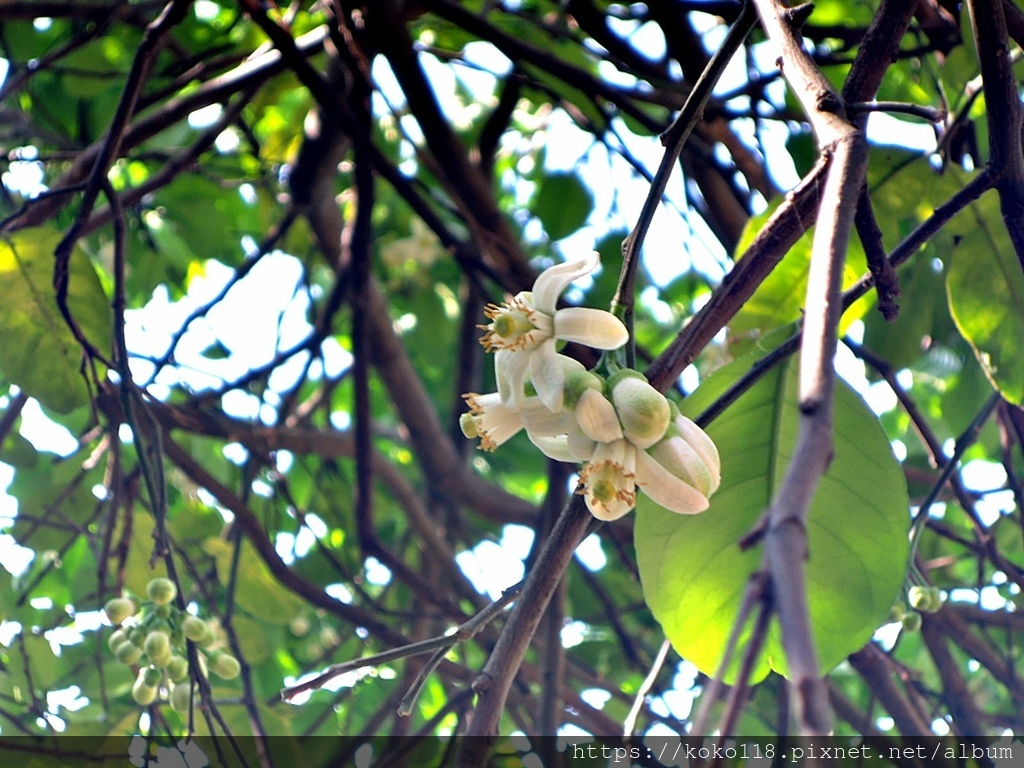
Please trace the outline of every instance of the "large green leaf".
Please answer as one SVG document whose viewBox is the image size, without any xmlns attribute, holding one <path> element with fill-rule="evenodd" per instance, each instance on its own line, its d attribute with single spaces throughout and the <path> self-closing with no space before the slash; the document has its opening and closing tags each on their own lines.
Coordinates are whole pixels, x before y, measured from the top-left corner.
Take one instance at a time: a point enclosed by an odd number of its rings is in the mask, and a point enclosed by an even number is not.
<svg viewBox="0 0 1024 768">
<path fill-rule="evenodd" d="M 567 173 L 556 173 L 544 177 L 541 181 L 534 202 L 534 211 L 541 221 L 546 232 L 552 240 L 558 240 L 572 234 L 585 223 L 594 205 L 592 195 L 575 174 Z"/>
<path fill-rule="evenodd" d="M 635 544 L 646 601 L 678 652 L 708 675 L 716 673 L 749 576 L 761 566 L 761 547 L 741 552 L 736 542 L 756 524 L 780 485 L 793 450 L 799 419 L 795 358 L 771 371 L 716 419 L 708 431 L 721 450 L 723 483 L 706 512 L 696 516 L 675 515 L 640 495 L 637 512 Z M 806 571 L 812 623 L 823 673 L 863 645 L 882 624 L 903 581 L 907 556 L 907 495 L 904 477 L 878 421 L 849 386 L 839 383 L 835 401 L 835 456 L 815 495 L 808 520 L 809 558 Z M 708 379 L 684 404 L 689 414 L 697 414 L 752 364 L 752 358 L 743 358 Z M 753 679 L 762 679 L 770 668 L 785 672 L 778 625 L 774 622 Z"/>
<path fill-rule="evenodd" d="M 81 374 L 82 350 L 58 310 L 53 284 L 54 252 L 62 234 L 53 228 L 40 227 L 21 230 L 0 240 L 0 335 L 4 340 L 0 347 L 0 370 L 25 392 L 59 413 L 67 413 L 89 402 L 88 388 Z M 70 258 L 67 306 L 86 337 L 98 350 L 110 350 L 112 325 L 109 307 L 97 275 L 84 252 L 76 248 Z"/>
<path fill-rule="evenodd" d="M 991 194 L 982 198 L 959 215 L 950 226 L 956 243 L 947 276 L 947 288 L 950 310 L 959 330 L 971 345 L 986 374 L 1007 400 L 1018 405 L 1024 403 L 1024 358 L 1021 354 L 1020 343 L 1024 335 L 1024 273 L 1002 220 L 997 195 Z"/>
</svg>

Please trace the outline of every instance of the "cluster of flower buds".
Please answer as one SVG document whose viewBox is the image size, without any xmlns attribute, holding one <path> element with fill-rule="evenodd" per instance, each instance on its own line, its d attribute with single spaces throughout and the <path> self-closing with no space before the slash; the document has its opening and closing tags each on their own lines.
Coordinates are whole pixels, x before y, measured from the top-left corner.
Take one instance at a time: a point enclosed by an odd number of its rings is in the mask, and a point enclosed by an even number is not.
<svg viewBox="0 0 1024 768">
<path fill-rule="evenodd" d="M 914 585 L 909 588 L 907 595 L 907 601 L 909 608 L 901 601 L 894 605 L 890 613 L 890 621 L 900 622 L 905 630 L 915 632 L 921 628 L 922 622 L 922 613 L 936 613 L 941 609 L 943 600 L 941 591 L 936 586 Z"/>
<path fill-rule="evenodd" d="M 684 416 L 637 371 L 619 368 L 606 379 L 557 351 L 557 341 L 573 341 L 603 350 L 616 350 L 628 341 L 628 330 L 612 313 L 588 308 L 555 308 L 559 294 L 574 280 L 593 271 L 599 264 L 596 252 L 583 259 L 553 266 L 539 276 L 531 292 L 522 292 L 501 306 L 488 305 L 482 345 L 495 353 L 495 371 L 498 393 L 465 395 L 469 410 L 459 421 L 466 437 L 480 439 L 480 449 L 493 450 L 524 429 L 534 444 L 549 457 L 568 462 L 583 462 L 581 478 L 586 504 L 594 516 L 609 521 L 627 514 L 635 505 L 637 487 L 666 509 L 687 515 L 703 511 L 720 482 L 720 459 L 714 443 L 698 426 Z"/>
<path fill-rule="evenodd" d="M 120 662 L 133 667 L 138 666 L 138 675 L 132 689 L 132 696 L 139 705 L 146 706 L 156 701 L 164 684 L 171 706 L 182 713 L 188 709 L 190 697 L 190 679 L 186 640 L 194 642 L 201 649 L 200 661 L 211 671 L 223 679 L 233 679 L 240 673 L 240 664 L 234 656 L 214 647 L 220 642 L 216 629 L 211 623 L 179 610 L 173 603 L 178 591 L 173 582 L 165 578 L 154 578 L 147 585 L 147 599 L 136 605 L 136 601 L 128 597 L 114 598 L 107 603 L 104 609 L 110 622 L 116 627 L 108 641 L 108 646 Z"/>
</svg>

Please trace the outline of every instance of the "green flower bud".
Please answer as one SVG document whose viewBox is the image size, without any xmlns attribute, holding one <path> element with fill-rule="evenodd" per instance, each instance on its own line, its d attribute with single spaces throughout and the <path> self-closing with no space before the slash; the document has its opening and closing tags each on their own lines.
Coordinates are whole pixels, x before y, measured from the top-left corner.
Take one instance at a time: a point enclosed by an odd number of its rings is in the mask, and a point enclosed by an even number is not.
<svg viewBox="0 0 1024 768">
<path fill-rule="evenodd" d="M 133 615 L 136 611 L 136 606 L 129 598 L 114 598 L 106 603 L 104 610 L 111 623 L 116 626 L 121 624 L 124 620 Z"/>
<path fill-rule="evenodd" d="M 173 709 L 180 713 L 185 713 L 188 711 L 191 695 L 191 686 L 188 684 L 178 684 L 173 687 L 170 694 L 170 704 Z"/>
<path fill-rule="evenodd" d="M 220 652 L 213 655 L 209 659 L 211 671 L 223 679 L 228 680 L 236 678 L 240 673 L 240 663 L 236 658 L 229 654 Z"/>
<path fill-rule="evenodd" d="M 162 656 L 170 652 L 170 643 L 168 635 L 163 632 L 157 631 L 152 631 L 147 636 L 143 646 L 146 653 L 150 658 Z"/>
<path fill-rule="evenodd" d="M 941 591 L 936 587 L 930 586 L 913 585 L 909 590 L 908 595 L 908 600 L 911 607 L 920 612 L 927 613 L 934 613 L 941 609 L 942 603 Z"/>
<path fill-rule="evenodd" d="M 166 605 L 172 602 L 177 594 L 177 588 L 173 582 L 166 578 L 154 578 L 147 584 L 147 595 L 157 606 Z"/>
<path fill-rule="evenodd" d="M 612 403 L 614 404 L 625 437 L 637 447 L 643 449 L 649 448 L 662 439 L 669 425 L 671 412 L 667 399 L 644 379 L 631 376 L 622 376 L 618 382 L 610 386 Z M 620 376 L 624 371 L 615 375 Z"/>
<path fill-rule="evenodd" d="M 155 615 L 161 618 L 166 619 L 170 618 L 172 611 L 172 607 L 169 605 L 159 605 L 155 608 L 154 613 Z"/>
<path fill-rule="evenodd" d="M 176 683 L 180 683 L 188 678 L 189 672 L 188 660 L 181 656 L 173 656 L 171 662 L 167 665 L 166 670 L 169 678 Z"/>
<path fill-rule="evenodd" d="M 902 617 L 902 623 L 904 631 L 915 632 L 921 630 L 922 620 L 921 614 L 916 612 L 909 612 Z"/>
<path fill-rule="evenodd" d="M 193 642 L 199 643 L 206 635 L 208 631 L 208 626 L 203 620 L 195 616 L 189 615 L 182 621 L 182 629 L 184 636 Z"/>
<path fill-rule="evenodd" d="M 112 633 L 108 639 L 108 647 L 113 653 L 118 647 L 129 639 L 129 633 L 123 629 L 117 629 Z"/>
<path fill-rule="evenodd" d="M 158 691 L 157 687 L 151 687 L 144 684 L 141 677 L 133 684 L 132 691 L 132 696 L 136 703 L 142 706 L 147 706 L 151 704 L 156 700 Z"/>
<path fill-rule="evenodd" d="M 114 652 L 115 656 L 119 662 L 128 665 L 134 665 L 142 658 L 143 652 L 141 648 L 127 640 L 119 645 Z"/>
<path fill-rule="evenodd" d="M 131 628 L 128 632 L 128 639 L 135 644 L 141 647 L 145 640 L 147 632 L 141 627 L 137 626 Z"/>
<path fill-rule="evenodd" d="M 147 686 L 158 687 L 163 677 L 163 671 L 152 667 L 148 667 L 141 671 L 141 674 Z"/>
</svg>

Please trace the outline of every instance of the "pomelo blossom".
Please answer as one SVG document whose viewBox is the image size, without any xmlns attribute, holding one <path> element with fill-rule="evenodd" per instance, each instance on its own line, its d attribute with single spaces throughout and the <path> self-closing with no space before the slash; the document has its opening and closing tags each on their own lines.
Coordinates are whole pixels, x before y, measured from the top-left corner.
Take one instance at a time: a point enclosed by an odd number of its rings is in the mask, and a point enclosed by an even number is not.
<svg viewBox="0 0 1024 768">
<path fill-rule="evenodd" d="M 560 460 L 584 461 L 581 478 L 585 500 L 592 514 L 601 520 L 614 520 L 627 514 L 635 505 L 637 488 L 666 509 L 683 514 L 695 514 L 708 508 L 710 496 L 720 484 L 720 459 L 714 443 L 697 425 L 682 415 L 637 372 L 623 372 L 612 377 L 611 401 L 594 388 L 580 395 L 575 411 L 576 428 L 564 435 L 534 438 L 534 443 L 547 455 Z"/>
<path fill-rule="evenodd" d="M 501 305 L 489 304 L 484 313 L 491 322 L 480 327 L 485 331 L 481 341 L 486 350 L 496 352 L 495 369 L 499 395 L 506 405 L 516 409 L 525 395 L 525 384 L 529 380 L 541 401 L 553 412 L 561 411 L 563 403 L 564 374 L 556 347 L 556 340 L 572 341 L 603 350 L 617 349 L 628 341 L 628 331 L 620 320 L 607 311 L 583 307 L 557 308 L 558 296 L 575 280 L 593 271 L 599 265 L 599 255 L 595 252 L 581 259 L 556 265 L 542 272 L 535 282 L 532 291 L 521 292 Z"/>
<path fill-rule="evenodd" d="M 560 369 L 563 383 L 562 400 L 564 408 L 556 412 L 551 410 L 535 395 L 527 394 L 511 407 L 499 393 L 478 394 L 472 392 L 463 396 L 470 410 L 459 418 L 463 434 L 470 438 L 480 438 L 479 449 L 492 451 L 525 428 L 532 441 L 566 434 L 576 428 L 576 418 L 572 410 L 583 393 L 603 387 L 601 378 L 587 371 L 581 363 L 565 356 L 556 355 L 555 363 Z M 533 390 L 532 382 L 526 381 L 526 390 Z"/>
</svg>

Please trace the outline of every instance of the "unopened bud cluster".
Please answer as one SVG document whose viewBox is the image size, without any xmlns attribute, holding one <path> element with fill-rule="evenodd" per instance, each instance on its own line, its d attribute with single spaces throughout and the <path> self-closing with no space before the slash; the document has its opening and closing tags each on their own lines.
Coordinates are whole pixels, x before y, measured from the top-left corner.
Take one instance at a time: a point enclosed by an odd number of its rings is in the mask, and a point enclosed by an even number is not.
<svg viewBox="0 0 1024 768">
<path fill-rule="evenodd" d="M 901 623 L 905 631 L 914 632 L 920 630 L 922 623 L 922 614 L 938 612 L 942 606 L 943 600 L 941 591 L 937 587 L 928 585 L 912 585 L 907 592 L 907 601 L 909 607 L 901 601 L 894 605 L 890 613 L 890 621 Z"/>
<path fill-rule="evenodd" d="M 154 578 L 147 585 L 147 599 L 138 602 L 128 597 L 113 598 L 103 609 L 115 628 L 108 641 L 109 648 L 120 662 L 138 669 L 137 678 L 132 689 L 132 696 L 139 705 L 148 706 L 157 700 L 163 686 L 172 707 L 179 712 L 187 711 L 190 698 L 190 676 L 186 641 L 193 641 L 201 651 L 200 661 L 212 672 L 223 679 L 231 679 L 238 676 L 241 667 L 235 656 L 213 647 L 220 641 L 213 624 L 181 610 L 172 604 L 178 592 L 175 584 L 167 578 Z"/>
<path fill-rule="evenodd" d="M 465 395 L 469 410 L 459 419 L 464 435 L 479 439 L 482 450 L 494 450 L 523 429 L 539 449 L 553 459 L 584 464 L 580 475 L 587 506 L 598 519 L 611 520 L 623 516 L 635 506 L 637 487 L 666 509 L 683 514 L 702 512 L 720 482 L 720 457 L 712 440 L 635 370 L 619 369 L 606 379 L 556 351 L 557 340 L 568 340 L 606 350 L 616 350 L 628 341 L 628 331 L 612 313 L 583 308 L 556 309 L 557 297 L 572 281 L 594 270 L 598 264 L 597 253 L 581 260 L 557 265 L 539 275 L 532 292 L 522 292 L 505 304 L 488 306 L 483 345 L 495 353 L 495 375 L 498 393 Z"/>
</svg>

